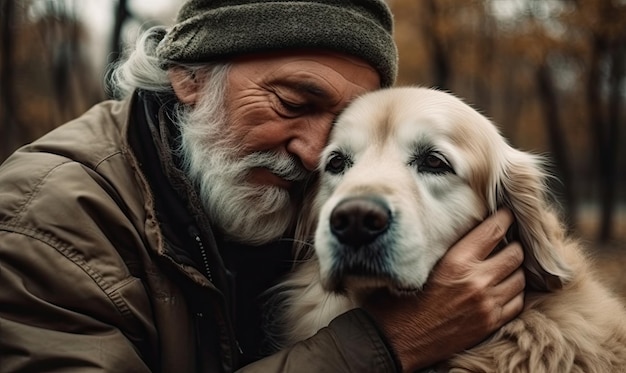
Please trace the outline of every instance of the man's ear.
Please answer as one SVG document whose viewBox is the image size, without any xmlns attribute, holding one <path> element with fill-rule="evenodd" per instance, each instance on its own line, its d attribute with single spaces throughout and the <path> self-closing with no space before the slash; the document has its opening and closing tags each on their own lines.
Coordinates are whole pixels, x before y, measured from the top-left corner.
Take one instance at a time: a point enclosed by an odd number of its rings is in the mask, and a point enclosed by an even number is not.
<svg viewBox="0 0 626 373">
<path fill-rule="evenodd" d="M 173 67 L 168 70 L 168 75 L 174 91 L 180 102 L 184 104 L 193 106 L 197 102 L 199 93 L 202 85 L 200 80 L 193 71 L 178 67 Z"/>
</svg>

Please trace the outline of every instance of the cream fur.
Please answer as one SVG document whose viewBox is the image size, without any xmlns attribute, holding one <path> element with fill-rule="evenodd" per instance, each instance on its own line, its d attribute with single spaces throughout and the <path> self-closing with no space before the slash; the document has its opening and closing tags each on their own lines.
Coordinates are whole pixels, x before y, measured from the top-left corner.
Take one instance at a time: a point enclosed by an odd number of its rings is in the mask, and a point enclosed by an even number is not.
<svg viewBox="0 0 626 373">
<path fill-rule="evenodd" d="M 303 239 L 314 237 L 315 253 L 280 286 L 281 343 L 288 344 L 310 337 L 341 313 L 358 306 L 362 296 L 381 286 L 400 293 L 420 290 L 432 268 L 450 246 L 474 225 L 501 206 L 509 206 L 516 218 L 515 238 L 524 245 L 528 295 L 523 313 L 481 344 L 443 364 L 441 370 L 455 372 L 626 372 L 626 312 L 624 307 L 596 278 L 590 261 L 577 241 L 567 237 L 557 214 L 550 205 L 541 158 L 510 147 L 492 123 L 460 100 L 446 93 L 420 88 L 394 88 L 368 94 L 357 100 L 339 117 L 322 158 L 316 196 L 302 218 L 300 229 Z M 335 207 L 347 198 L 373 196 L 383 203 L 391 216 L 387 230 L 360 249 L 375 253 L 384 252 L 371 267 L 377 276 L 370 278 L 359 269 L 364 266 L 358 257 L 352 262 L 341 259 L 346 247 L 333 233 L 329 223 Z M 449 167 L 430 169 L 422 165 L 427 153 L 442 158 Z M 339 153 L 345 162 L 340 173 L 327 164 L 337 165 Z M 341 265 L 357 262 L 347 270 Z"/>
</svg>

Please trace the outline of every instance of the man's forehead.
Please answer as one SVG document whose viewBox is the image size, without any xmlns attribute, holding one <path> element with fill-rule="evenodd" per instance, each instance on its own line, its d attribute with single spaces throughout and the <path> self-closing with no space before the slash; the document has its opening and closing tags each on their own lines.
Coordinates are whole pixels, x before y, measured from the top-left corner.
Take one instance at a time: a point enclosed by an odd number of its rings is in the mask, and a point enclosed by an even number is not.
<svg viewBox="0 0 626 373">
<path fill-rule="evenodd" d="M 231 61 L 237 65 L 253 70 L 255 74 L 273 76 L 296 74 L 296 78 L 300 79 L 299 73 L 319 74 L 319 79 L 330 79 L 335 74 L 340 74 L 346 79 L 357 83 L 361 80 L 376 80 L 374 88 L 378 88 L 380 81 L 380 76 L 375 68 L 360 58 L 336 52 L 312 50 L 297 50 L 286 52 L 288 51 L 252 54 L 235 58 Z"/>
<path fill-rule="evenodd" d="M 351 97 L 365 92 L 379 88 L 380 81 L 378 73 L 373 67 L 359 59 L 337 53 L 307 52 L 300 51 L 299 53 L 284 53 L 259 54 L 233 59 L 235 70 L 243 72 L 250 79 L 264 85 L 283 85 L 307 95 L 321 99 L 347 95 Z"/>
</svg>

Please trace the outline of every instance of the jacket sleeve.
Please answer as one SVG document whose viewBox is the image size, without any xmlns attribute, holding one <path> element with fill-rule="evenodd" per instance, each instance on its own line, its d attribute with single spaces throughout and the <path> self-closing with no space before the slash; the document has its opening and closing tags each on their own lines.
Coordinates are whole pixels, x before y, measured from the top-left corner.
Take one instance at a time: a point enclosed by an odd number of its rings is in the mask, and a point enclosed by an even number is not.
<svg viewBox="0 0 626 373">
<path fill-rule="evenodd" d="M 243 373 L 270 372 L 300 372 L 304 371 L 317 372 L 331 372 L 335 373 L 346 372 L 398 372 L 398 367 L 393 356 L 377 327 L 364 310 L 354 309 L 343 314 L 332 321 L 328 327 L 322 329 L 315 335 L 275 354 L 251 364 L 239 371 Z"/>
<path fill-rule="evenodd" d="M 35 230 L 18 232 L 0 223 L 0 372 L 53 372 L 60 371 L 87 372 L 150 372 L 142 357 L 141 344 L 136 338 L 147 331 L 137 322 L 136 311 L 125 308 L 125 298 L 141 299 L 143 290 L 142 285 L 131 277 L 120 283 L 108 283 L 91 270 L 87 260 L 69 247 L 51 245 L 51 237 L 39 236 Z"/>
</svg>

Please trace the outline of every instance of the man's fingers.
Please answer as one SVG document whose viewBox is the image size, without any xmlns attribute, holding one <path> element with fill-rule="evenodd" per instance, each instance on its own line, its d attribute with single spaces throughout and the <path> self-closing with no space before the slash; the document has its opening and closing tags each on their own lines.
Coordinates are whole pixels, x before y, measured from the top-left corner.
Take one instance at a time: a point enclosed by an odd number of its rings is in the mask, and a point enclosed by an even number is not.
<svg viewBox="0 0 626 373">
<path fill-rule="evenodd" d="M 499 327 L 512 320 L 520 314 L 523 309 L 524 305 L 524 292 L 522 291 L 516 295 L 506 303 L 502 306 L 500 319 L 500 323 Z"/>
<path fill-rule="evenodd" d="M 504 323 L 509 321 L 521 312 L 524 304 L 524 300 L 525 278 L 523 269 L 519 268 L 501 282 L 494 286 L 493 290 L 496 298 L 496 303 L 501 305 L 501 313 L 499 322 Z"/>
<path fill-rule="evenodd" d="M 525 276 L 522 268 L 517 268 L 511 275 L 507 277 L 501 282 L 494 286 L 494 291 L 496 292 L 497 296 L 501 298 L 501 305 L 507 302 L 510 300 L 516 295 L 521 292 L 525 289 Z"/>
<path fill-rule="evenodd" d="M 492 284 L 495 285 L 499 283 L 509 276 L 523 264 L 524 256 L 523 248 L 519 242 L 513 242 L 492 256 L 484 260 L 483 265 L 491 271 L 493 272 Z"/>
<path fill-rule="evenodd" d="M 463 250 L 464 254 L 482 261 L 489 256 L 493 250 L 504 237 L 510 226 L 514 221 L 514 217 L 509 209 L 504 208 L 498 210 L 492 215 L 488 217 L 453 246 L 450 250 Z"/>
</svg>

